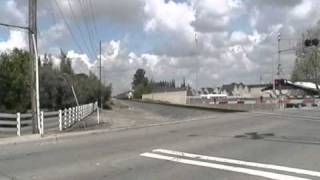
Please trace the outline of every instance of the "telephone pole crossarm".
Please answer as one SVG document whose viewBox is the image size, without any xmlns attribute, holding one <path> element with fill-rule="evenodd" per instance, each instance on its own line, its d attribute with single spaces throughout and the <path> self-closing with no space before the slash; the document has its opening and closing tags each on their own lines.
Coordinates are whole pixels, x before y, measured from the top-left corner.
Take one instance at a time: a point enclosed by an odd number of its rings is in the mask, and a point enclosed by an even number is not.
<svg viewBox="0 0 320 180">
<path fill-rule="evenodd" d="M 0 23 L 0 26 L 4 26 L 10 28 L 25 29 L 23 30 L 31 31 L 29 27 L 22 26 L 10 24 L 4 23 Z"/>
</svg>

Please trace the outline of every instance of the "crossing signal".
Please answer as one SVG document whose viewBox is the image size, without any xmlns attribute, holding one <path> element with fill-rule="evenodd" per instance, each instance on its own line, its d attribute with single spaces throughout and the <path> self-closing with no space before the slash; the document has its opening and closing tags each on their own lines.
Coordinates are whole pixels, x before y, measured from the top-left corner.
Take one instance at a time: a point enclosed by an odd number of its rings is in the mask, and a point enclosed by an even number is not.
<svg viewBox="0 0 320 180">
<path fill-rule="evenodd" d="M 312 45 L 317 46 L 318 46 L 319 42 L 319 40 L 317 39 L 313 39 L 312 41 Z"/>
<path fill-rule="evenodd" d="M 304 45 L 307 47 L 312 46 L 318 46 L 319 44 L 319 39 L 313 38 L 315 39 L 307 39 L 304 41 Z"/>
</svg>

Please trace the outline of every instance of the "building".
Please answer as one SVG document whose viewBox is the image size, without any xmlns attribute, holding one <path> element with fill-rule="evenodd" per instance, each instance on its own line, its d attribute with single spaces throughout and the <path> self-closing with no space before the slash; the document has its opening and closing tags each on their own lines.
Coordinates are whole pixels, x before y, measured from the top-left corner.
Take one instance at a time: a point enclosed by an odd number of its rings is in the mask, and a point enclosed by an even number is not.
<svg viewBox="0 0 320 180">
<path fill-rule="evenodd" d="M 187 102 L 187 96 L 190 95 L 188 90 L 185 88 L 159 88 L 155 90 L 154 89 L 152 93 L 148 94 L 143 94 L 142 96 L 142 100 L 148 100 L 165 102 L 175 104 L 186 104 Z"/>
<path fill-rule="evenodd" d="M 264 91 L 262 90 L 268 86 L 268 84 L 250 84 L 252 85 L 247 85 L 248 89 L 248 94 L 251 98 L 266 97 L 270 97 L 270 92 L 268 91 Z"/>
<path fill-rule="evenodd" d="M 249 91 L 247 86 L 242 83 L 233 83 L 231 84 L 223 85 L 220 90 L 220 94 L 226 94 L 227 96 L 240 97 L 246 97 L 248 95 L 248 91 Z"/>
<path fill-rule="evenodd" d="M 265 97 L 269 97 L 269 96 L 268 92 L 262 91 L 264 88 L 268 86 L 268 84 L 252 84 L 246 85 L 242 83 L 232 83 L 230 84 L 222 85 L 221 87 L 217 88 L 215 88 L 215 93 L 220 94 L 225 94 L 230 97 L 252 98 L 257 98 L 262 96 Z"/>
</svg>

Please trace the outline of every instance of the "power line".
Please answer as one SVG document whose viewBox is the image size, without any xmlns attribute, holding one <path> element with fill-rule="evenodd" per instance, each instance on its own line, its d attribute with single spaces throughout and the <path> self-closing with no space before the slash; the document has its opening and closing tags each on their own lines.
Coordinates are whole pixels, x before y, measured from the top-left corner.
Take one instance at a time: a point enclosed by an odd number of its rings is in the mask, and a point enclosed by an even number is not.
<svg viewBox="0 0 320 180">
<path fill-rule="evenodd" d="M 94 43 L 93 42 L 92 33 L 90 29 L 90 26 L 89 26 L 87 17 L 91 16 L 88 13 L 90 13 L 89 12 L 85 10 L 84 5 L 85 7 L 84 3 L 87 1 L 82 1 L 80 0 L 79 3 L 81 11 L 86 13 L 88 14 L 86 14 L 84 15 L 83 15 L 84 23 L 86 30 L 88 34 L 88 38 L 91 45 L 92 50 L 95 52 L 97 52 L 97 48 L 96 50 Z M 84 13 L 80 13 L 83 14 L 84 14 Z M 87 16 L 88 15 L 90 16 Z"/>
<path fill-rule="evenodd" d="M 68 0 L 68 5 L 71 11 L 72 16 L 74 23 L 75 24 L 77 29 L 78 29 L 80 36 L 80 37 L 82 40 L 87 49 L 89 50 L 90 48 L 92 55 L 96 54 L 94 53 L 96 52 L 92 51 L 92 47 L 91 50 L 90 47 L 89 49 L 90 45 L 88 45 L 86 40 L 84 39 L 84 35 L 80 26 L 76 21 L 77 21 L 77 19 L 71 4 L 70 0 Z"/>
<path fill-rule="evenodd" d="M 87 6 L 89 10 L 88 11 L 88 16 L 89 18 L 87 22 L 90 22 L 90 24 L 88 23 L 89 26 L 91 23 L 92 27 L 90 31 L 91 33 L 91 37 L 92 45 L 95 51 L 98 53 L 98 51 L 96 47 L 97 41 L 98 43 L 96 36 L 95 37 L 96 33 L 95 26 L 93 15 L 92 8 L 91 9 L 92 5 L 91 0 L 87 0 L 86 3 L 87 1 Z M 90 18 L 91 16 L 91 20 Z"/>
<path fill-rule="evenodd" d="M 95 33 L 96 33 L 94 20 L 93 16 L 94 16 L 92 9 L 92 4 L 91 0 L 83 0 L 85 7 L 86 7 L 89 9 L 85 12 L 87 12 L 88 21 L 86 21 L 88 25 L 91 35 L 91 36 L 93 40 L 98 40 L 95 37 Z M 91 27 L 90 24 L 92 25 L 92 28 L 89 27 Z M 89 22 L 91 23 L 88 23 Z"/>
<path fill-rule="evenodd" d="M 94 11 L 95 13 L 94 8 L 92 2 L 92 0 L 89 0 L 90 9 L 92 14 L 94 28 L 95 34 L 98 35 L 97 27 L 97 23 L 95 14 Z"/>
<path fill-rule="evenodd" d="M 51 10 L 50 13 L 52 20 L 54 24 L 57 24 L 57 19 L 54 11 L 52 7 L 53 7 L 53 1 L 50 1 L 50 5 L 49 3 L 48 6 L 51 6 Z"/>
<path fill-rule="evenodd" d="M 61 18 L 62 17 L 64 22 L 66 25 L 68 30 L 72 37 L 72 38 L 74 41 L 76 45 L 82 53 L 84 52 L 82 48 L 76 38 L 74 34 L 71 29 L 71 27 L 67 21 L 57 1 L 58 0 L 55 0 L 55 3 L 58 9 L 60 14 L 61 14 Z"/>
<path fill-rule="evenodd" d="M 93 30 L 93 35 L 94 35 L 93 37 L 96 42 L 95 43 L 99 42 L 98 41 L 97 39 L 99 39 L 94 37 L 99 37 L 98 31 L 97 29 L 97 25 L 95 13 L 94 8 L 92 1 L 93 0 L 88 0 L 89 8 L 89 12 L 91 12 L 90 15 L 91 15 Z M 99 41 L 100 43 L 100 40 Z"/>
</svg>

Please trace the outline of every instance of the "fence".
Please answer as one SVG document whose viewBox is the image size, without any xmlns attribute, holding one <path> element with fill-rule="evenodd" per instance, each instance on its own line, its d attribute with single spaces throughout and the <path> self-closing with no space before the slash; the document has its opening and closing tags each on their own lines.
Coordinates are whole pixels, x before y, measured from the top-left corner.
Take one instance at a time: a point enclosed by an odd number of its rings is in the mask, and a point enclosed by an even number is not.
<svg viewBox="0 0 320 180">
<path fill-rule="evenodd" d="M 38 124 L 38 129 L 40 134 L 43 135 L 45 131 L 62 131 L 71 127 L 76 123 L 80 121 L 88 116 L 97 110 L 98 108 L 97 102 L 93 103 L 67 108 L 66 109 L 52 112 L 48 112 L 40 111 L 40 121 Z M 21 113 L 12 114 L 0 113 L 0 134 L 11 135 L 15 134 L 19 136 L 23 134 L 32 134 L 32 114 L 19 114 Z M 99 122 L 99 111 L 97 111 L 98 115 L 98 124 Z"/>
</svg>

